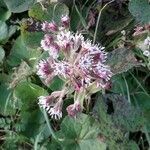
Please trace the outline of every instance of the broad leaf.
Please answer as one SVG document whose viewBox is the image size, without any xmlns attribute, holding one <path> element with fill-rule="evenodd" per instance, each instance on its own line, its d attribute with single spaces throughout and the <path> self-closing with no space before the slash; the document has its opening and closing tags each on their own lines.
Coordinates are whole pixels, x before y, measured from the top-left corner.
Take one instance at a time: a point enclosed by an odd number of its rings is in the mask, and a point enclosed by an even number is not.
<svg viewBox="0 0 150 150">
<path fill-rule="evenodd" d="M 14 13 L 18 13 L 23 12 L 29 9 L 29 7 L 30 7 L 34 4 L 35 0 L 4 0 L 9 10 Z"/>
<path fill-rule="evenodd" d="M 0 3 L 0 20 L 3 21 L 7 21 L 5 20 L 9 19 L 10 15 L 11 17 L 11 12 L 9 11 L 7 7 L 3 1 L 4 0 L 1 0 Z"/>
<path fill-rule="evenodd" d="M 63 84 L 64 86 L 64 81 L 58 77 L 56 76 L 57 77 L 53 77 L 55 78 L 51 81 L 50 86 L 49 86 L 52 91 L 61 90 L 62 90 Z"/>
<path fill-rule="evenodd" d="M 7 38 L 8 32 L 8 27 L 6 23 L 2 21 L 0 21 L 0 43 Z"/>
<path fill-rule="evenodd" d="M 46 6 L 45 5 L 45 10 L 43 10 L 41 5 L 38 3 L 34 5 L 33 6 L 29 11 L 29 16 L 37 20 L 44 21 L 51 21 L 53 20 L 57 22 L 58 24 L 60 21 L 60 19 L 62 15 L 66 15 L 70 13 L 69 12 L 68 8 L 65 4 L 59 3 L 52 3 Z"/>
<path fill-rule="evenodd" d="M 4 44 L 5 43 L 6 43 L 9 38 L 16 32 L 16 26 L 8 26 L 5 22 L 1 21 L 0 22 L 0 36 L 1 34 L 0 39 L 0 43 Z"/>
<path fill-rule="evenodd" d="M 40 43 L 43 37 L 44 37 L 44 33 L 41 30 L 41 21 L 49 21 L 49 22 L 53 20 L 57 22 L 58 24 L 60 21 L 60 19 L 62 15 L 66 15 L 69 14 L 69 11 L 66 5 L 58 3 L 52 3 L 47 5 L 46 10 L 43 10 L 40 4 L 38 3 L 34 5 L 33 6 L 29 11 L 29 16 L 35 20 L 31 20 L 33 19 L 23 21 L 21 25 L 21 34 L 24 42 L 26 46 L 32 48 L 36 48 L 40 47 Z"/>
<path fill-rule="evenodd" d="M 146 126 L 148 130 L 149 133 L 150 131 L 150 95 L 147 94 L 143 92 L 138 92 L 140 93 L 133 94 L 135 95 L 131 97 L 136 101 L 136 102 L 138 105 L 142 110 L 144 114 L 144 118 L 146 119 Z"/>
<path fill-rule="evenodd" d="M 39 50 L 35 49 L 26 48 L 26 47 L 21 37 L 18 37 L 13 46 L 10 54 L 7 60 L 8 64 L 13 67 L 16 66 L 18 66 L 22 61 L 23 60 L 29 63 L 29 64 L 33 64 L 37 61 L 39 56 L 40 56 L 41 52 Z"/>
<path fill-rule="evenodd" d="M 108 55 L 107 65 L 109 65 L 114 75 L 117 74 L 121 74 L 119 73 L 125 72 L 134 67 L 138 65 L 139 65 L 139 64 L 134 56 L 134 53 L 130 50 L 124 48 L 122 49 L 118 49 L 114 50 L 110 53 Z"/>
<path fill-rule="evenodd" d="M 43 116 L 43 115 L 39 109 L 32 109 L 34 110 L 26 111 L 21 111 L 21 115 L 20 113 L 21 117 L 20 115 L 21 119 L 20 124 L 24 125 L 23 126 L 21 133 L 22 134 L 27 137 L 30 138 L 34 138 L 36 137 L 38 133 L 40 133 L 43 129 L 42 130 L 45 120 Z M 49 133 L 48 130 L 47 132 Z"/>
<path fill-rule="evenodd" d="M 7 89 L 8 87 L 4 84 L 0 84 L 0 113 L 3 114 L 4 114 L 4 111 L 8 102 L 10 99 L 10 97 L 9 99 L 11 92 L 10 94 L 11 91 Z"/>
<path fill-rule="evenodd" d="M 145 24 L 149 24 L 150 22 L 150 9 L 149 0 L 131 0 L 129 3 L 129 9 L 131 13 L 136 19 L 137 21 L 142 23 Z"/>
<path fill-rule="evenodd" d="M 97 96 L 97 100 L 94 109 L 94 116 L 99 120 L 100 134 L 102 139 L 105 139 L 109 149 L 113 150 L 120 149 L 126 149 L 127 147 L 131 147 L 129 145 L 129 141 L 128 137 L 123 136 L 129 131 L 133 131 L 132 132 L 140 130 L 144 125 L 144 122 L 143 117 L 140 111 L 129 104 L 127 100 L 122 96 L 115 94 L 108 94 L 101 96 L 102 95 Z M 120 141 L 119 143 L 117 142 Z"/>
<path fill-rule="evenodd" d="M 98 127 L 93 119 L 86 115 L 82 114 L 75 119 L 75 118 L 66 117 L 63 121 L 61 125 L 61 129 L 58 133 L 58 137 L 60 140 L 60 144 L 61 144 L 63 149 L 66 150 L 72 149 L 73 150 L 86 150 L 84 149 L 91 150 L 106 150 L 106 146 L 98 137 L 99 131 Z"/>
<path fill-rule="evenodd" d="M 15 97 L 20 101 L 22 102 L 22 108 L 25 109 L 33 108 L 37 106 L 38 98 L 38 97 L 43 95 L 47 95 L 47 91 L 41 87 L 39 87 L 39 86 L 29 82 L 25 81 L 23 82 L 21 82 L 14 90 Z"/>
</svg>

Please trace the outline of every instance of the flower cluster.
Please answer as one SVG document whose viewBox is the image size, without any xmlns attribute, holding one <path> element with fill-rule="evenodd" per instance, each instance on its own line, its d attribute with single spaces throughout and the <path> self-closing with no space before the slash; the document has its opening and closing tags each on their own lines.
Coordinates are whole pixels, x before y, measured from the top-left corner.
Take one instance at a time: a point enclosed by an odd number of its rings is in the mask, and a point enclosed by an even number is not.
<svg viewBox="0 0 150 150">
<path fill-rule="evenodd" d="M 45 84 L 49 84 L 54 77 L 57 76 L 66 82 L 65 90 L 54 92 L 49 96 L 43 97 L 44 96 L 39 97 L 39 105 L 48 111 L 49 114 L 56 119 L 61 118 L 62 114 L 61 109 L 62 111 L 63 98 L 66 94 L 70 88 L 77 93 L 81 93 L 91 86 L 95 85 L 95 88 L 108 88 L 112 74 L 109 67 L 105 64 L 107 56 L 107 53 L 105 52 L 103 47 L 97 44 L 93 44 L 89 39 L 85 40 L 83 36 L 79 33 L 72 33 L 69 29 L 69 21 L 70 21 L 68 16 L 63 16 L 61 19 L 61 24 L 59 25 L 54 22 L 54 21 L 49 23 L 45 21 L 42 25 L 42 29 L 45 34 L 44 38 L 41 41 L 41 47 L 43 50 L 48 52 L 49 56 L 46 60 L 41 60 L 37 66 L 37 73 L 44 82 Z M 75 116 L 78 112 L 82 111 L 83 107 L 79 99 L 75 99 L 75 103 L 67 107 L 67 111 L 69 116 Z"/>
</svg>

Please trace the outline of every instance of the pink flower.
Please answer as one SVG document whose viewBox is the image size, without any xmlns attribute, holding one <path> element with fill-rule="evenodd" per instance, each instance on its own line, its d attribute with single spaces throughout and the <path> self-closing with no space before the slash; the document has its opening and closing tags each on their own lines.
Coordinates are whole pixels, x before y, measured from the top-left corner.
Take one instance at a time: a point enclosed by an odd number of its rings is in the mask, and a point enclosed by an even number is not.
<svg viewBox="0 0 150 150">
<path fill-rule="evenodd" d="M 49 51 L 48 51 L 50 56 L 54 58 L 55 59 L 57 59 L 59 56 L 59 52 L 60 48 L 57 43 L 54 43 L 49 46 Z"/>
<path fill-rule="evenodd" d="M 73 104 L 67 107 L 67 111 L 69 116 L 75 117 L 78 113 L 82 111 L 83 106 L 80 105 L 83 104 L 83 100 L 87 98 L 85 95 L 95 92 L 100 89 L 99 87 L 106 89 L 110 88 L 111 84 L 110 80 L 113 74 L 112 73 L 109 66 L 105 64 L 107 57 L 107 53 L 105 52 L 103 47 L 97 44 L 93 44 L 89 39 L 85 40 L 83 36 L 79 33 L 72 33 L 66 29 L 69 25 L 70 20 L 68 16 L 63 16 L 61 19 L 62 28 L 58 27 L 54 21 L 50 23 L 46 22 L 42 24 L 42 30 L 49 33 L 45 35 L 43 40 L 41 42 L 41 46 L 44 50 L 48 52 L 48 59 L 40 61 L 37 67 L 37 73 L 40 77 L 44 79 L 44 82 L 47 86 L 56 75 L 65 82 L 64 87 L 65 90 L 62 89 L 62 91 L 57 93 L 57 96 L 53 93 L 50 95 L 53 103 L 47 103 L 47 97 L 42 97 L 39 99 L 39 103 L 43 108 L 47 109 L 51 117 L 55 119 L 61 119 L 62 115 L 63 96 L 67 94 L 66 89 L 72 93 L 76 92 L 75 98 L 79 96 L 80 98 Z M 90 90 L 90 93 L 85 93 Z M 82 99 L 80 94 L 83 94 Z M 80 104 L 80 100 L 82 101 Z"/>
<path fill-rule="evenodd" d="M 67 111 L 69 116 L 72 117 L 76 117 L 77 114 L 82 111 L 81 105 L 80 105 L 79 101 L 76 101 L 74 104 L 70 105 L 66 108 Z"/>
<path fill-rule="evenodd" d="M 37 66 L 37 75 L 38 75 L 42 78 L 46 78 L 53 73 L 54 70 L 53 69 L 51 66 L 51 64 L 47 61 L 49 60 L 41 60 Z"/>
<path fill-rule="evenodd" d="M 73 77 L 72 77 L 71 81 L 73 86 L 76 92 L 77 90 L 78 92 L 82 90 L 84 86 L 82 79 L 77 78 Z"/>
<path fill-rule="evenodd" d="M 70 19 L 68 15 L 64 15 L 66 16 L 62 16 L 61 19 L 61 23 L 63 27 L 68 28 L 70 23 Z"/>
<path fill-rule="evenodd" d="M 150 46 L 150 37 L 148 36 L 144 41 L 144 45 L 149 46 Z"/>
<path fill-rule="evenodd" d="M 55 119 L 56 120 L 63 118 L 62 117 L 62 102 L 58 101 L 53 107 L 52 106 L 48 112 L 50 114 L 51 118 Z"/>
<path fill-rule="evenodd" d="M 42 25 L 42 30 L 46 32 L 54 32 L 58 31 L 58 27 L 56 23 L 53 21 L 49 23 L 48 22 L 44 22 Z"/>
<path fill-rule="evenodd" d="M 109 81 L 112 75 L 112 72 L 111 72 L 109 67 L 100 63 L 98 64 L 97 64 L 93 71 L 94 72 L 97 77 L 98 75 L 98 77 L 107 81 Z"/>
<path fill-rule="evenodd" d="M 64 78 L 66 78 L 71 75 L 72 71 L 70 66 L 67 62 L 63 61 L 59 62 L 55 62 L 54 65 L 55 70 L 54 71 L 56 75 L 59 75 L 63 77 Z"/>
<path fill-rule="evenodd" d="M 45 35 L 43 40 L 41 40 L 41 47 L 46 51 L 48 51 L 50 49 L 51 45 L 53 42 L 54 41 L 53 36 L 52 36 L 48 34 Z"/>
<path fill-rule="evenodd" d="M 55 101 L 57 97 L 53 94 L 52 94 L 48 96 L 42 96 L 38 97 L 39 103 L 38 101 L 39 106 L 47 111 L 49 111 L 50 108 L 54 106 L 56 102 Z"/>
</svg>

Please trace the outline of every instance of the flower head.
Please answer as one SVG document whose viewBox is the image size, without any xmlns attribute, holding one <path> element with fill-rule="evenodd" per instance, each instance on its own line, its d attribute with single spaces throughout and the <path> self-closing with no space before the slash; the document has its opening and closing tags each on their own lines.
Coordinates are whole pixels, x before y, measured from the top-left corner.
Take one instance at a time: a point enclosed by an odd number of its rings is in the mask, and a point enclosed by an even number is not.
<svg viewBox="0 0 150 150">
<path fill-rule="evenodd" d="M 42 78 L 47 78 L 51 73 L 52 75 L 53 69 L 51 65 L 48 61 L 49 60 L 41 60 L 37 66 L 37 71 L 38 69 L 37 74 Z"/>
<path fill-rule="evenodd" d="M 46 34 L 41 42 L 41 46 L 44 50 L 48 52 L 49 56 L 46 60 L 41 60 L 37 67 L 37 73 L 47 84 L 56 76 L 60 77 L 65 83 L 65 88 L 70 89 L 71 91 L 82 95 L 86 89 L 93 87 L 90 92 L 91 93 L 98 90 L 101 88 L 109 89 L 110 85 L 110 80 L 112 76 L 112 71 L 111 73 L 110 67 L 105 64 L 107 58 L 107 54 L 104 50 L 104 48 L 98 44 L 93 44 L 88 38 L 86 41 L 81 33 L 74 33 L 68 30 L 70 19 L 66 16 L 61 17 L 61 23 L 62 27 L 60 28 L 53 22 L 49 23 L 45 22 L 42 26 L 42 30 L 49 33 Z M 62 103 L 63 105 L 62 95 L 53 97 L 56 101 L 48 106 L 44 97 L 41 97 L 41 101 L 39 102 L 44 108 L 48 108 L 48 112 L 52 118 L 56 119 L 60 119 L 62 116 Z M 78 112 L 82 111 L 83 106 L 81 106 L 82 103 L 77 99 L 74 104 L 67 107 L 67 111 L 69 116 L 75 117 Z"/>
<path fill-rule="evenodd" d="M 52 36 L 48 34 L 45 35 L 43 40 L 41 40 L 41 47 L 46 51 L 47 51 L 51 48 L 51 44 L 52 44 L 54 40 Z"/>
</svg>

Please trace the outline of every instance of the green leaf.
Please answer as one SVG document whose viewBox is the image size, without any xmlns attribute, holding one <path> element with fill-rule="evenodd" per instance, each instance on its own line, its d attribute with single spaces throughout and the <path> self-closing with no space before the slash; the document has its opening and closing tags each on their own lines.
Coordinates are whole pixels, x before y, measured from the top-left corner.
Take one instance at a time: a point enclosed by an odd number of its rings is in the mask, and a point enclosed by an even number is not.
<svg viewBox="0 0 150 150">
<path fill-rule="evenodd" d="M 52 91 L 61 90 L 62 90 L 63 84 L 64 86 L 64 81 L 58 77 L 57 76 L 55 77 L 54 78 L 51 82 L 49 87 Z"/>
<path fill-rule="evenodd" d="M 37 107 L 37 101 L 39 96 L 46 95 L 48 94 L 46 90 L 41 87 L 39 87 L 39 86 L 29 82 L 25 81 L 26 82 L 21 82 L 14 90 L 15 97 L 17 97 L 17 99 L 21 101 L 23 105 L 22 106 L 23 109 L 34 108 L 36 105 Z"/>
<path fill-rule="evenodd" d="M 108 144 L 108 148 L 112 150 L 121 149 L 126 149 L 126 148 L 128 145 L 129 141 L 128 137 L 123 136 L 128 132 L 131 131 L 131 132 L 138 131 L 144 126 L 144 122 L 143 117 L 139 109 L 137 109 L 130 105 L 126 99 L 125 98 L 125 97 L 115 94 L 110 94 L 100 95 L 100 93 L 97 97 L 97 100 L 94 107 L 94 111 L 93 113 L 96 119 L 97 118 L 99 122 L 100 132 L 100 134 L 103 139 L 106 139 L 106 143 Z M 119 143 L 117 142 L 120 141 Z"/>
<path fill-rule="evenodd" d="M 122 94 L 123 95 L 127 95 L 128 93 L 128 92 L 132 93 L 135 89 L 136 87 L 137 89 L 138 85 L 135 81 L 132 76 L 129 75 L 131 74 L 125 73 L 124 74 L 120 74 L 113 76 L 111 82 L 112 80 L 112 86 L 111 91 L 114 93 Z M 141 90 L 141 89 L 142 88 L 138 89 Z M 124 76 L 125 78 L 122 77 Z M 127 81 L 127 86 L 126 84 Z M 128 90 L 129 87 L 129 91 Z"/>
<path fill-rule="evenodd" d="M 8 27 L 6 23 L 2 21 L 0 21 L 0 36 L 1 34 L 0 39 L 0 43 L 4 44 L 5 43 L 6 43 L 9 38 L 14 34 L 16 30 L 16 26 L 10 26 Z"/>
<path fill-rule="evenodd" d="M 61 144 L 63 149 L 66 150 L 72 149 L 73 150 L 106 150 L 106 145 L 98 138 L 99 130 L 98 126 L 97 126 L 95 121 L 87 115 L 81 114 L 76 119 L 74 118 L 66 117 L 63 121 L 61 125 L 61 129 L 58 133 L 58 137 L 60 140 L 60 144 Z"/>
<path fill-rule="evenodd" d="M 31 23 L 29 23 L 29 20 L 24 20 L 21 25 L 21 35 L 24 42 L 27 47 L 32 48 L 36 48 L 40 47 L 40 43 L 43 37 L 44 37 L 44 33 L 41 30 L 41 22 L 38 21 L 49 21 L 49 22 L 53 20 L 59 23 L 60 21 L 61 16 L 64 15 L 69 14 L 69 11 L 66 5 L 58 3 L 52 3 L 48 5 L 47 4 L 46 10 L 43 10 L 40 4 L 38 3 L 34 5 L 33 6 L 29 11 L 29 16 L 35 20 L 31 20 Z M 38 27 L 37 25 L 38 23 Z"/>
<path fill-rule="evenodd" d="M 51 3 L 48 5 L 44 7 L 47 9 L 43 10 L 41 5 L 38 3 L 34 5 L 33 6 L 29 11 L 29 16 L 35 19 L 42 21 L 51 21 L 53 20 L 57 22 L 58 24 L 60 21 L 60 19 L 62 15 L 65 15 L 69 14 L 69 10 L 67 6 L 65 4 L 59 3 Z"/>
<path fill-rule="evenodd" d="M 142 110 L 144 114 L 144 116 L 146 120 L 146 125 L 149 133 L 150 131 L 150 116 L 149 118 L 150 114 L 150 96 L 143 92 L 138 92 L 140 93 L 135 93 L 133 97 L 132 97 L 136 102 L 138 105 Z"/>
<path fill-rule="evenodd" d="M 5 6 L 4 2 L 2 2 L 4 3 L 0 2 L 0 19 L 1 21 L 5 21 L 8 20 L 11 15 L 11 13 L 7 8 L 7 6 Z"/>
<path fill-rule="evenodd" d="M 134 67 L 138 65 L 139 65 L 139 64 L 134 56 L 134 53 L 130 50 L 123 48 L 121 49 L 116 49 L 112 51 L 112 52 L 108 54 L 108 59 L 106 63 L 110 66 L 111 70 L 115 76 L 115 74 L 121 74 L 119 73 L 125 72 Z"/>
<path fill-rule="evenodd" d="M 21 121 L 20 123 L 24 126 L 21 132 L 21 134 L 22 134 L 27 137 L 30 138 L 35 138 L 39 132 L 40 133 L 43 129 L 43 126 L 45 121 L 43 117 L 43 115 L 39 109 L 33 109 L 35 110 L 25 111 L 21 111 Z M 48 130 L 47 133 L 49 134 Z"/>
<path fill-rule="evenodd" d="M 35 0 L 16 0 L 18 1 L 14 0 L 5 0 L 5 2 L 9 10 L 14 13 L 18 13 L 23 12 L 29 9 L 29 7 L 30 7 L 34 4 Z"/>
<path fill-rule="evenodd" d="M 26 61 L 31 64 L 37 63 L 35 62 L 37 61 L 39 56 L 42 53 L 39 50 L 35 49 L 31 49 L 26 47 L 22 39 L 22 37 L 18 37 L 13 46 L 11 50 L 11 52 L 7 60 L 8 64 L 13 67 L 19 65 L 22 61 L 22 60 Z"/>
<path fill-rule="evenodd" d="M 145 24 L 149 24 L 150 22 L 150 9 L 149 0 L 131 0 L 129 3 L 129 10 L 134 17 L 135 17 L 138 22 Z"/>
<path fill-rule="evenodd" d="M 11 50 L 11 52 L 8 58 L 8 64 L 11 66 L 16 66 L 20 64 L 22 60 L 26 60 L 24 59 L 29 58 L 29 54 L 26 47 L 25 46 L 21 38 L 22 37 L 18 37 L 15 42 Z"/>
<path fill-rule="evenodd" d="M 44 37 L 44 33 L 40 31 L 32 31 L 32 32 L 27 29 L 31 27 L 28 25 L 27 26 L 27 22 L 23 22 L 21 25 L 21 35 L 24 42 L 26 46 L 26 47 L 31 48 L 35 48 L 36 50 L 39 46 L 40 48 L 40 43 L 43 37 Z M 35 28 L 35 27 L 36 26 L 32 27 Z"/>
<path fill-rule="evenodd" d="M 5 56 L 5 52 L 3 48 L 0 46 L 0 63 L 2 63 Z"/>
</svg>

